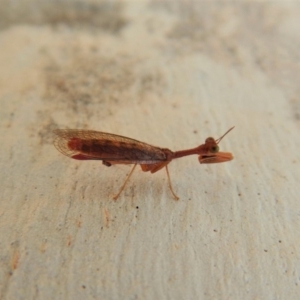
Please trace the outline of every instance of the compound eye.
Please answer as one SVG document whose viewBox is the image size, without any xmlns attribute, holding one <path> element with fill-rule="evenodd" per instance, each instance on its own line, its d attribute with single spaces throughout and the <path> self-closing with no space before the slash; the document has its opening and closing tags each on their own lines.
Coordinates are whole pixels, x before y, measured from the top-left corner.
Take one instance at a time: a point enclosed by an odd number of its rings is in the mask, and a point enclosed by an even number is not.
<svg viewBox="0 0 300 300">
<path fill-rule="evenodd" d="M 213 146 L 210 150 L 210 152 L 215 153 L 219 152 L 219 146 L 215 145 L 217 146 Z"/>
</svg>

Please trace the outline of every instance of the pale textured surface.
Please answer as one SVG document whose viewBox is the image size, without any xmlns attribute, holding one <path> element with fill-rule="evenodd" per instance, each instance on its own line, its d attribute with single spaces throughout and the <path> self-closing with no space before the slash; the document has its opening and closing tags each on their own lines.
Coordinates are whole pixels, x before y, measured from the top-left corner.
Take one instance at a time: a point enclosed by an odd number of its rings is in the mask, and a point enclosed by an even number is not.
<svg viewBox="0 0 300 300">
<path fill-rule="evenodd" d="M 0 43 L 0 123 L 1 127 L 0 172 L 0 299 L 300 299 L 300 243 L 299 154 L 300 102 L 299 98 L 300 58 L 300 6 L 297 2 L 230 3 L 189 2 L 175 5 L 165 1 L 133 2 L 117 6 L 111 3 L 75 4 L 36 7 L 31 1 L 15 2 L 2 1 Z M 177 150 L 197 146 L 209 135 L 217 138 L 233 125 L 237 126 L 221 143 L 221 150 L 232 152 L 236 158 L 232 162 L 213 165 L 199 165 L 197 157 L 184 158 L 171 163 L 170 170 L 174 188 L 181 199 L 177 202 L 172 198 L 164 171 L 153 175 L 136 171 L 125 191 L 116 203 L 112 199 L 130 169 L 124 165 L 107 168 L 96 162 L 78 162 L 61 155 L 53 146 L 51 131 L 55 128 L 86 128 L 124 135 L 159 146 Z"/>
</svg>

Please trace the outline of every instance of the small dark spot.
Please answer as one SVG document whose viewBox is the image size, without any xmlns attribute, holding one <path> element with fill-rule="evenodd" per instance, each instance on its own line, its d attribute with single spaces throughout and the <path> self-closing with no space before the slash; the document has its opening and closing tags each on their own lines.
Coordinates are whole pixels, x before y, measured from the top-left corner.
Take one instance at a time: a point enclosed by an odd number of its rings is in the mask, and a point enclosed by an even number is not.
<svg viewBox="0 0 300 300">
<path fill-rule="evenodd" d="M 280 240 L 277 242 L 282 243 L 282 241 Z"/>
<path fill-rule="evenodd" d="M 294 116 L 296 120 L 300 120 L 300 115 L 297 111 L 294 115 Z"/>
<path fill-rule="evenodd" d="M 268 250 L 264 250 L 264 252 L 268 252 Z"/>
<path fill-rule="evenodd" d="M 193 133 L 196 134 L 199 132 L 197 130 L 193 130 Z"/>
<path fill-rule="evenodd" d="M 240 193 L 238 193 L 238 195 L 240 198 L 242 194 Z"/>
<path fill-rule="evenodd" d="M 102 163 L 104 165 L 108 167 L 110 167 L 112 164 L 109 162 L 103 160 Z"/>
<path fill-rule="evenodd" d="M 82 285 L 82 288 L 85 289 L 87 287 L 84 285 Z"/>
<path fill-rule="evenodd" d="M 139 206 L 136 206 L 136 209 L 139 209 Z"/>
<path fill-rule="evenodd" d="M 215 229 L 212 231 L 217 232 L 217 230 Z"/>
<path fill-rule="evenodd" d="M 257 193 L 257 195 L 260 195 L 260 193 Z"/>
</svg>

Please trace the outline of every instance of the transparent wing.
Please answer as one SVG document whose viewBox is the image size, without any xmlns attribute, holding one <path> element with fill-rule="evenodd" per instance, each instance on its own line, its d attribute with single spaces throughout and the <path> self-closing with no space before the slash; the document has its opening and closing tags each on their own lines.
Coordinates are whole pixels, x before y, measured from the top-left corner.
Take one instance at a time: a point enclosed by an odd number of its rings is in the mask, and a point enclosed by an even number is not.
<svg viewBox="0 0 300 300">
<path fill-rule="evenodd" d="M 125 163 L 145 163 L 152 164 L 167 160 L 165 152 L 159 148 L 133 139 L 118 135 L 108 133 L 89 130 L 65 129 L 57 129 L 53 131 L 56 136 L 54 140 L 54 144 L 58 151 L 67 156 L 77 159 L 83 159 L 112 161 L 117 161 Z"/>
</svg>

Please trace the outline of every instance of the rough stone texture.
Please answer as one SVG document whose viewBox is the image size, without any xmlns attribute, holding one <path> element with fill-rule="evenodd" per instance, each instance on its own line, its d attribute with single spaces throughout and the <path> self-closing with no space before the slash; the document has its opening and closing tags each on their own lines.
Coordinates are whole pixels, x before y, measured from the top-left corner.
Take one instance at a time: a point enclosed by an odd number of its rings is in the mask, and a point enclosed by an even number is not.
<svg viewBox="0 0 300 300">
<path fill-rule="evenodd" d="M 146 1 L 38 1 L 0 1 L 0 8 L 0 167 L 0 299 L 281 299 L 300 299 L 300 172 L 299 139 L 300 117 L 299 83 L 300 73 L 300 5 L 296 2 L 272 2 Z M 126 166 L 106 167 L 96 161 L 76 161 L 61 155 L 53 146 L 52 130 L 56 128 L 74 128 L 91 129 L 124 135 L 158 146 L 178 150 L 198 146 L 209 136 L 217 138 L 233 125 L 237 126 L 220 144 L 221 150 L 233 152 L 235 159 L 231 162 L 213 165 L 200 165 L 196 157 L 183 158 L 170 164 L 171 180 L 181 201 L 174 201 L 169 190 L 165 170 L 152 175 L 137 169 L 117 202 L 111 199 L 118 191 L 130 169 Z"/>
</svg>

